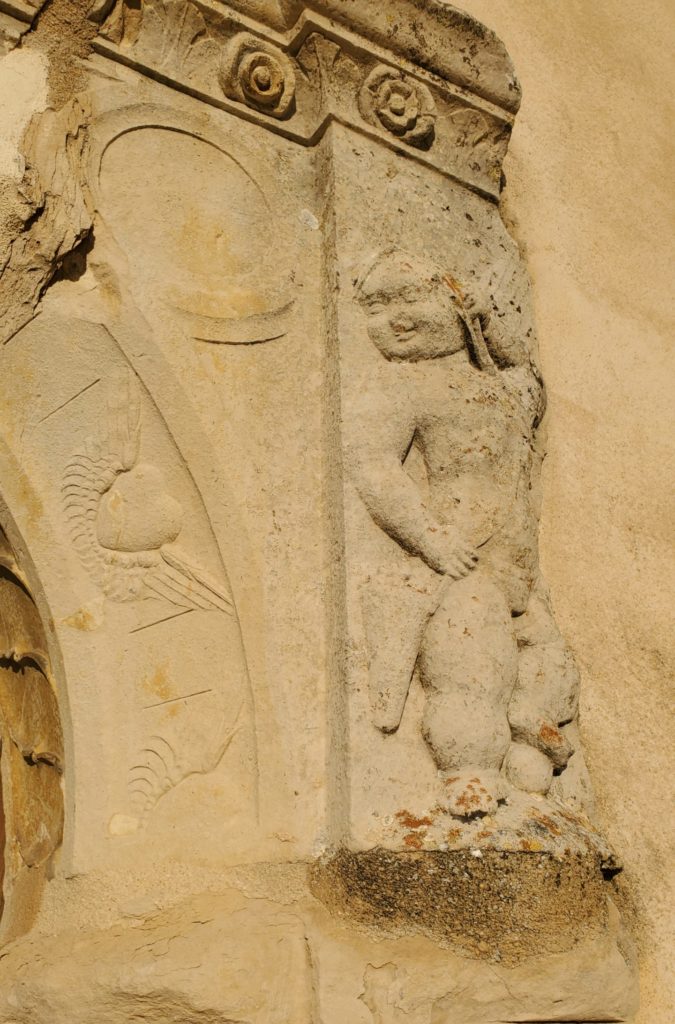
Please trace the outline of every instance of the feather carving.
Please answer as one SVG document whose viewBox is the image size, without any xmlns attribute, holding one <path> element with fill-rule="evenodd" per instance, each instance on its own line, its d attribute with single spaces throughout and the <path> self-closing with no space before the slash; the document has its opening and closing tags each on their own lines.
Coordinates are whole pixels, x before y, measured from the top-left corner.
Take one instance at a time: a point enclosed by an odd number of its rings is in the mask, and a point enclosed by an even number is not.
<svg viewBox="0 0 675 1024">
<path fill-rule="evenodd" d="M 141 398 L 138 382 L 131 369 L 117 374 L 112 379 L 107 401 L 107 435 L 104 442 L 87 442 L 84 452 L 73 457 L 65 468 L 62 487 L 64 508 L 71 528 L 72 541 L 85 569 L 111 600 L 126 601 L 158 597 L 184 608 L 221 611 L 233 615 L 233 603 L 228 587 L 213 582 L 203 570 L 190 564 L 173 544 L 182 529 L 183 509 L 167 490 L 162 473 L 156 467 L 141 462 Z"/>
</svg>

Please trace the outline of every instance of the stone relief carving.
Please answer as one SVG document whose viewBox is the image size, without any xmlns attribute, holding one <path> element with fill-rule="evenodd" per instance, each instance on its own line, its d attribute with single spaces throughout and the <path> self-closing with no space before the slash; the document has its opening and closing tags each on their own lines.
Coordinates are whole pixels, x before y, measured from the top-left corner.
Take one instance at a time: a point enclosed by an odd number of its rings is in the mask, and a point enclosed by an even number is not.
<svg viewBox="0 0 675 1024">
<path fill-rule="evenodd" d="M 501 165 L 509 139 L 516 86 L 511 85 L 512 96 L 485 100 L 461 87 L 462 74 L 442 84 L 438 77 L 400 69 L 382 44 L 369 44 L 316 10 L 299 12 L 281 34 L 260 25 L 251 33 L 249 21 L 233 8 L 222 16 L 210 5 L 183 0 L 135 6 L 120 0 L 113 6 L 99 9 L 94 20 L 104 20 L 95 48 L 105 56 L 160 76 L 191 96 L 197 91 L 204 102 L 228 109 L 246 107 L 247 113 L 285 136 L 306 144 L 315 144 L 331 122 L 349 123 L 355 131 L 381 133 L 382 138 L 438 168 L 442 173 L 454 175 L 489 194 L 498 196 Z M 477 119 L 484 118 L 485 128 L 480 143 L 468 148 L 464 136 Z"/>
<path fill-rule="evenodd" d="M 580 676 L 555 623 L 537 562 L 537 511 L 532 498 L 535 434 L 545 406 L 542 381 L 526 345 L 510 337 L 479 279 L 471 291 L 450 272 L 414 254 L 390 248 L 365 267 L 356 285 L 355 299 L 361 311 L 365 345 L 372 345 L 381 357 L 365 388 L 346 392 L 345 465 L 358 494 L 376 527 L 392 540 L 406 558 L 395 571 L 375 566 L 362 585 L 372 723 L 386 736 L 398 732 L 415 672 L 425 694 L 420 729 L 438 773 L 436 810 L 401 811 L 396 823 L 405 847 L 448 847 L 440 822 L 456 818 L 471 836 L 479 832 L 481 819 L 501 816 L 510 829 L 526 812 L 516 791 L 563 797 L 582 810 L 590 809 L 591 799 L 576 727 Z M 407 467 L 415 454 L 421 463 L 422 477 L 416 480 Z M 574 753 L 574 771 L 566 773 Z"/>
<path fill-rule="evenodd" d="M 200 65 L 218 58 L 218 49 L 208 30 L 204 15 L 197 5 L 187 0 L 145 0 L 142 4 L 130 3 L 125 0 L 112 0 L 96 5 L 90 12 L 89 17 L 96 22 L 104 22 L 103 35 L 112 42 L 133 48 L 157 64 L 158 70 L 166 71 L 179 66 L 190 81 L 199 74 Z"/>
<path fill-rule="evenodd" d="M 257 37 L 242 33 L 232 38 L 223 55 L 220 76 L 220 81 L 226 96 L 246 104 L 278 118 L 283 118 L 292 114 L 295 97 L 295 73 L 292 63 L 286 54 Z"/>
<path fill-rule="evenodd" d="M 57 1011 L 71 1024 L 139 1012 L 168 1021 L 246 1013 L 252 1022 L 355 1024 L 503 1019 L 625 1019 L 634 1004 L 633 962 L 604 880 L 619 868 L 590 819 L 591 797 L 578 731 L 579 674 L 555 621 L 537 560 L 537 432 L 545 397 L 521 303 L 528 279 L 494 207 L 518 94 L 510 62 L 489 34 L 477 27 L 465 60 L 465 16 L 424 0 L 401 0 L 402 31 L 382 29 L 382 11 L 341 0 L 317 0 L 311 12 L 291 4 L 105 0 L 90 11 L 100 30 L 69 108 L 37 117 L 26 142 L 30 154 L 42 129 L 56 132 L 58 160 L 40 163 L 26 232 L 9 265 L 9 282 L 36 277 L 12 298 L 0 369 L 16 385 L 0 415 L 0 459 L 6 443 L 39 486 L 39 501 L 13 498 L 35 551 L 51 566 L 45 538 L 55 536 L 68 572 L 53 572 L 54 630 L 65 642 L 76 729 L 75 854 L 66 863 L 69 884 L 113 882 L 108 936 L 88 925 L 86 943 L 47 943 L 37 980 L 24 953 L 0 966 L 0 975 L 20 977 L 19 1012 L 38 1024 Z M 428 55 L 401 41 L 416 11 L 444 45 Z M 51 788 L 63 754 L 55 741 L 20 748 L 48 776 Z M 89 993 L 73 1014 L 70 993 L 42 995 L 65 973 Z M 14 1021 L 16 1008 L 0 986 L 0 1022 Z M 264 976 L 270 956 L 279 960 L 262 988 L 237 981 Z M 229 959 L 224 972 L 210 954 L 223 947 Z M 581 991 L 570 992 L 569 972 L 585 978 Z M 35 642 L 35 673 L 48 671 Z M 132 963 L 120 981 L 120 948 Z M 126 887 L 146 902 L 138 911 Z"/>
<path fill-rule="evenodd" d="M 381 65 L 372 70 L 363 84 L 359 97 L 359 107 L 365 119 L 374 124 L 378 122 L 391 133 L 411 145 L 422 148 L 429 148 L 433 142 L 436 117 L 435 105 L 429 89 L 422 83 L 414 80 L 404 74 L 389 67 Z"/>
<path fill-rule="evenodd" d="M 85 452 L 75 457 L 67 466 L 63 486 L 65 507 L 73 528 L 73 539 L 84 565 L 111 599 L 124 601 L 158 596 L 182 607 L 216 610 L 232 615 L 233 603 L 226 586 L 209 582 L 202 570 L 190 566 L 173 545 L 180 535 L 183 523 L 183 508 L 167 490 L 161 471 L 151 464 L 140 461 L 141 435 L 141 417 L 139 388 L 135 376 L 130 372 L 112 381 L 108 398 L 108 436 L 101 444 L 89 443 Z"/>
<path fill-rule="evenodd" d="M 249 171 L 241 142 L 181 110 L 165 106 L 126 104 L 100 116 L 90 130 L 88 181 L 96 206 L 95 227 L 99 259 L 122 297 L 122 312 L 109 326 L 131 362 L 143 353 L 144 387 L 159 404 L 177 443 L 191 454 L 185 464 L 191 473 L 201 464 L 197 486 L 212 496 L 204 512 L 204 526 L 217 532 L 228 579 L 237 578 L 246 595 L 236 603 L 230 584 L 208 561 L 183 552 L 184 535 L 144 556 L 159 566 L 159 586 L 153 570 L 140 566 L 136 591 L 147 600 L 159 596 L 164 583 L 183 592 L 164 591 L 162 598 L 197 612 L 219 608 L 231 625 L 210 625 L 205 630 L 219 638 L 220 653 L 214 680 L 210 660 L 215 640 L 204 635 L 206 622 L 193 641 L 206 682 L 180 688 L 159 683 L 157 697 L 143 700 L 138 719 L 147 723 L 128 777 L 133 807 L 114 816 L 113 827 L 123 835 L 143 824 L 159 799 L 185 779 L 214 772 L 222 778 L 230 767 L 226 787 L 247 825 L 240 834 L 247 838 L 250 821 L 268 801 L 273 784 L 258 736 L 267 735 L 266 748 L 274 749 L 264 668 L 254 661 L 262 631 L 253 597 L 259 582 L 233 497 L 227 490 L 239 444 L 226 425 L 228 411 L 212 371 L 211 349 L 246 348 L 286 338 L 295 318 L 289 268 L 281 266 L 268 237 L 277 231 L 276 210 L 268 198 L 272 186 L 263 187 Z M 173 372 L 191 395 L 168 401 L 164 389 Z M 159 214 L 152 225 L 138 223 L 137 206 L 149 203 Z M 161 165 L 152 181 L 141 170 L 149 152 Z M 208 409 L 208 428 L 198 444 L 188 439 L 192 427 L 204 429 L 202 411 Z M 178 494 L 170 495 L 183 505 L 185 522 L 194 521 L 194 513 Z M 137 556 L 112 552 L 115 569 Z M 181 621 L 181 632 L 199 627 L 195 616 Z M 123 193 L 116 188 L 120 173 L 132 181 Z M 165 612 L 155 612 L 151 621 L 175 621 Z M 141 440 L 137 471 L 147 461 Z M 199 250 L 192 248 L 192 230 L 199 230 Z M 137 627 L 139 641 L 149 635 L 142 623 Z M 157 439 L 148 438 L 148 450 L 157 452 Z M 150 681 L 163 672 L 156 669 L 147 673 Z M 127 586 L 129 572 L 115 579 Z M 278 756 L 269 759 L 277 772 Z M 91 292 L 101 297 L 100 283 Z M 186 198 L 185 176 L 191 181 Z M 248 672 L 254 679 L 237 678 Z"/>
<path fill-rule="evenodd" d="M 89 178 L 100 211 L 113 204 L 110 216 L 99 215 L 98 229 L 116 273 L 125 276 L 124 291 L 129 294 L 139 278 L 151 288 L 153 306 L 162 305 L 168 311 L 164 331 L 179 331 L 195 341 L 221 345 L 253 345 L 286 337 L 293 319 L 295 302 L 291 271 L 281 266 L 268 236 L 278 228 L 271 198 L 272 184 L 266 180 L 264 188 L 250 172 L 230 136 L 206 131 L 200 122 L 164 104 L 130 105 L 103 116 L 92 133 Z M 140 166 L 149 148 L 161 155 L 161 166 L 152 180 L 137 175 L 121 198 L 109 188 L 124 161 Z M 199 187 L 191 203 L 175 209 L 185 187 L 168 166 L 176 159 L 190 166 Z M 151 227 L 139 225 L 132 203 L 160 202 L 163 213 Z M 198 219 L 202 246 L 195 254 L 187 228 L 189 218 Z M 250 227 L 251 234 L 245 237 L 236 229 L 245 217 Z M 223 265 L 228 267 L 227 288 L 223 288 Z M 173 254 L 170 263 L 163 259 L 168 251 Z"/>
<path fill-rule="evenodd" d="M 62 613 L 61 622 L 82 638 L 101 676 L 102 701 L 108 709 L 99 729 L 112 728 L 118 736 L 115 774 L 105 824 L 110 837 L 128 837 L 144 829 L 161 798 L 213 776 L 224 806 L 248 823 L 255 822 L 258 804 L 255 713 L 238 618 L 206 513 L 174 440 L 138 378 L 125 361 L 111 333 L 93 321 L 55 318 L 53 313 L 38 317 L 3 352 L 3 375 L 22 365 L 25 382 L 32 379 L 33 367 L 43 367 L 47 349 L 56 368 L 42 394 L 37 412 L 21 399 L 22 387 L 17 383 L 16 424 L 21 431 L 34 474 L 50 480 L 50 504 L 62 511 L 64 555 L 70 550 L 67 528 L 72 527 L 74 549 L 101 596 L 86 597 L 86 581 L 76 603 Z M 49 473 L 36 466 L 51 466 Z"/>
</svg>

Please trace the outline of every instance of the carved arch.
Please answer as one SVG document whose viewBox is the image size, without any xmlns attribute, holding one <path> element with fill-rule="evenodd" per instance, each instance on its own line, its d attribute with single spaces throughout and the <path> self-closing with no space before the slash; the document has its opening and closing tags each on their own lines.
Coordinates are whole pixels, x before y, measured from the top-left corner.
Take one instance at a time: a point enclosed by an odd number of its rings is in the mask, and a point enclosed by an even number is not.
<svg viewBox="0 0 675 1024">
<path fill-rule="evenodd" d="M 2 886 L 0 897 L 0 940 L 9 940 L 28 930 L 35 918 L 51 861 L 63 838 L 64 806 L 62 779 L 64 764 L 63 732 L 45 625 L 24 573 L 6 533 L 0 526 L 0 822 L 0 871 Z"/>
<path fill-rule="evenodd" d="M 252 693 L 255 725 L 259 820 L 285 821 L 292 802 L 279 766 L 284 760 L 271 684 L 271 671 L 260 638 L 265 634 L 264 601 L 261 584 L 262 568 L 226 478 L 212 474 L 215 461 L 212 446 L 196 413 L 184 414 L 193 404 L 183 381 L 177 378 L 159 341 L 125 295 L 129 282 L 122 282 L 119 313 L 105 325 L 163 417 L 205 507 L 233 595 Z M 272 230 L 278 231 L 283 219 L 278 180 L 273 171 L 257 158 L 254 148 L 243 140 L 236 124 L 228 126 L 204 120 L 179 108 L 156 103 L 128 103 L 98 114 L 88 126 L 88 158 L 86 168 L 86 189 L 99 260 L 122 265 L 128 260 L 111 224 L 106 226 L 102 212 L 107 204 L 102 180 L 103 160 L 117 142 L 140 132 L 157 131 L 182 139 L 192 139 L 229 162 L 249 181 Z M 204 316 L 175 307 L 171 315 L 186 337 L 206 344 L 249 345 L 278 341 L 291 330 L 297 312 L 291 275 L 281 271 L 275 260 L 274 282 L 266 293 L 265 307 L 258 313 L 235 316 Z"/>
</svg>

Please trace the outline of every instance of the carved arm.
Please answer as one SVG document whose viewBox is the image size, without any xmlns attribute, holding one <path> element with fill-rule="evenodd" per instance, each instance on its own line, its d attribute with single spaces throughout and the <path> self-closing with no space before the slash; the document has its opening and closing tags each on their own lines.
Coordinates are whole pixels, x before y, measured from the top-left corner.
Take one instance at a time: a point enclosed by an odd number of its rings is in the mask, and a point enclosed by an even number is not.
<svg viewBox="0 0 675 1024">
<path fill-rule="evenodd" d="M 453 527 L 442 524 L 429 511 L 418 488 L 406 472 L 400 459 L 393 453 L 380 454 L 376 457 L 348 447 L 345 453 L 345 466 L 355 485 L 359 494 L 375 523 L 409 553 L 419 557 L 436 572 L 458 578 L 471 569 L 477 558 L 472 548 L 464 542 Z"/>
</svg>

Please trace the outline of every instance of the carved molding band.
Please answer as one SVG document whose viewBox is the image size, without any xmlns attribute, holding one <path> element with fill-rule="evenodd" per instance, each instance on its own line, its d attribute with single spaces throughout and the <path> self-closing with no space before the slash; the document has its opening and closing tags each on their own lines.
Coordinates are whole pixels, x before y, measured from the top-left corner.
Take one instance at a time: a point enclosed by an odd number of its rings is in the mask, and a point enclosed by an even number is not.
<svg viewBox="0 0 675 1024">
<path fill-rule="evenodd" d="M 14 48 L 22 37 L 29 29 L 38 11 L 38 5 L 20 0 L 0 0 L 0 56 Z"/>
<path fill-rule="evenodd" d="M 27 24 L 31 23 L 40 9 L 44 4 L 43 0 L 19 0 L 0 0 L 0 13 L 5 14 Z"/>
<path fill-rule="evenodd" d="M 315 146 L 333 120 L 377 138 L 491 198 L 499 196 L 502 162 L 508 145 L 513 117 L 508 110 L 397 57 L 316 14 L 306 12 L 285 36 L 247 21 L 244 25 L 231 10 L 214 9 L 196 0 L 171 0 L 170 4 L 148 0 L 133 17 L 124 3 L 116 3 L 106 18 L 95 46 L 98 52 L 207 103 L 263 125 L 300 145 Z"/>
</svg>

